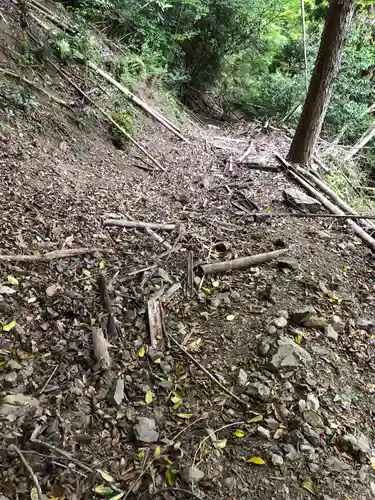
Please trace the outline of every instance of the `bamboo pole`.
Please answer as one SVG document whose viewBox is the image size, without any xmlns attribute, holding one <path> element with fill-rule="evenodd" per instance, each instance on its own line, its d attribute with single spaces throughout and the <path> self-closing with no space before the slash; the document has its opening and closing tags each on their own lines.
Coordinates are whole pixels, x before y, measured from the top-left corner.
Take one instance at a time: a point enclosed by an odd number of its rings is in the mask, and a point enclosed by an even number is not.
<svg viewBox="0 0 375 500">
<path fill-rule="evenodd" d="M 325 196 L 312 186 L 305 180 L 296 172 L 292 168 L 290 164 L 283 158 L 276 153 L 276 158 L 279 162 L 288 172 L 307 192 L 318 200 L 332 213 L 338 215 L 345 215 L 343 211 L 326 198 Z M 366 231 L 359 226 L 352 220 L 348 220 L 348 223 L 359 238 L 374 252 L 375 252 L 375 239 L 370 236 Z"/>
</svg>

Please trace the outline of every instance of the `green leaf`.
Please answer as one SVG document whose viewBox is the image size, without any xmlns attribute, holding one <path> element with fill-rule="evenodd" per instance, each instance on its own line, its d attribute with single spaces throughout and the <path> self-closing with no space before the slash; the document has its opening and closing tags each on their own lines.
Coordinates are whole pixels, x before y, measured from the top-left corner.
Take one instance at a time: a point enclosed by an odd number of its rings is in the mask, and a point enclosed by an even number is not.
<svg viewBox="0 0 375 500">
<path fill-rule="evenodd" d="M 13 285 L 19 285 L 19 282 L 14 276 L 10 275 L 7 278 L 7 282 Z"/>
<path fill-rule="evenodd" d="M 158 444 L 155 448 L 153 455 L 154 458 L 158 458 L 160 456 L 161 452 L 161 448 Z"/>
<path fill-rule="evenodd" d="M 165 474 L 166 481 L 168 486 L 173 486 L 176 480 L 176 476 L 173 470 L 174 469 L 168 468 Z"/>
<path fill-rule="evenodd" d="M 7 324 L 3 325 L 3 331 L 8 332 L 12 330 L 16 325 L 17 324 L 16 321 L 13 321 Z"/>
<path fill-rule="evenodd" d="M 97 469 L 97 471 L 105 481 L 110 482 L 110 483 L 115 481 L 113 477 L 107 472 L 103 470 L 99 469 Z"/>
<path fill-rule="evenodd" d="M 153 399 L 153 395 L 151 391 L 148 391 L 145 396 L 145 400 L 146 404 L 150 404 L 151 403 Z"/>
<path fill-rule="evenodd" d="M 142 345 L 139 350 L 138 349 L 137 355 L 139 358 L 143 358 L 145 355 L 147 351 L 147 347 L 146 345 Z"/>
<path fill-rule="evenodd" d="M 245 436 L 245 432 L 239 429 L 236 429 L 232 434 L 233 436 L 237 438 L 241 438 Z"/>
<path fill-rule="evenodd" d="M 178 413 L 177 416 L 182 419 L 188 419 L 192 418 L 193 414 L 189 413 Z"/>
<path fill-rule="evenodd" d="M 38 500 L 39 497 L 38 496 L 37 489 L 34 487 L 33 487 L 30 492 L 30 496 L 31 500 Z"/>
<path fill-rule="evenodd" d="M 87 277 L 91 277 L 91 272 L 87 269 L 83 269 L 82 272 L 83 275 Z"/>
<path fill-rule="evenodd" d="M 105 264 L 102 260 L 99 264 L 99 269 L 102 270 L 105 268 Z"/>
</svg>

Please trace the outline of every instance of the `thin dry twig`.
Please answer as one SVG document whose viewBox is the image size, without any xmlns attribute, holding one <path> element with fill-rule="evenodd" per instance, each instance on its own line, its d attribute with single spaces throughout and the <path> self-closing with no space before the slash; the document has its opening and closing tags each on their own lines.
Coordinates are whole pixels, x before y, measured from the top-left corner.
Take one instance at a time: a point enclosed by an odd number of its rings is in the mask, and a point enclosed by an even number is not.
<svg viewBox="0 0 375 500">
<path fill-rule="evenodd" d="M 100 252 L 108 252 L 110 251 L 100 248 L 78 248 L 74 249 L 59 250 L 53 251 L 44 254 L 32 255 L 25 255 L 21 254 L 17 255 L 0 255 L 0 261 L 13 262 L 17 261 L 22 262 L 48 262 L 56 259 L 65 258 L 69 258 L 84 254 Z"/>
<path fill-rule="evenodd" d="M 201 440 L 195 452 L 192 463 L 194 466 L 199 451 L 202 447 L 205 442 L 217 433 L 227 428 L 240 425 L 244 425 L 245 422 L 241 421 L 240 422 L 236 422 L 228 424 L 225 425 L 219 428 L 214 430 L 208 434 L 205 438 Z"/>
<path fill-rule="evenodd" d="M 38 500 L 43 500 L 44 497 L 37 477 L 31 467 L 26 460 L 23 455 L 21 451 L 16 445 L 12 444 L 9 449 L 15 451 L 20 458 L 22 462 L 27 470 L 29 474 L 32 479 L 35 486 L 37 492 Z"/>
<path fill-rule="evenodd" d="M 158 223 L 152 223 L 137 221 L 132 220 L 128 221 L 124 219 L 107 219 L 103 221 L 103 225 L 106 227 L 110 226 L 117 227 L 131 228 L 142 229 L 163 230 L 168 231 L 172 231 L 176 229 L 176 224 Z"/>
<path fill-rule="evenodd" d="M 165 330 L 166 335 L 177 345 L 182 352 L 202 370 L 207 376 L 227 394 L 236 401 L 240 404 L 248 408 L 248 404 L 237 396 L 223 385 L 198 361 L 170 334 Z"/>
</svg>

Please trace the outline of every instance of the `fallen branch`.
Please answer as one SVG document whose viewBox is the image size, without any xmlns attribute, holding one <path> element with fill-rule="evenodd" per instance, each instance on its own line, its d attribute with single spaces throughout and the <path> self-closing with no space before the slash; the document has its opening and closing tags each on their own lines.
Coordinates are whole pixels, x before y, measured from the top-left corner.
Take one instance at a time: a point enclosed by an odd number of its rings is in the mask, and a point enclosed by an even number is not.
<svg viewBox="0 0 375 500">
<path fill-rule="evenodd" d="M 94 355 L 95 359 L 99 362 L 104 370 L 108 370 L 111 365 L 111 360 L 108 348 L 108 343 L 103 333 L 102 329 L 97 327 L 92 327 L 92 336 Z"/>
<path fill-rule="evenodd" d="M 245 158 L 249 155 L 253 144 L 251 140 L 250 140 L 249 144 L 247 148 L 244 152 L 236 161 L 240 163 L 243 162 Z"/>
<path fill-rule="evenodd" d="M 47 19 L 63 31 L 73 35 L 77 32 L 73 27 L 69 26 L 64 22 L 57 18 L 55 14 L 41 4 L 34 0 L 28 0 L 28 6 L 34 8 L 40 13 Z"/>
<path fill-rule="evenodd" d="M 22 262 L 47 262 L 58 259 L 63 258 L 69 258 L 84 254 L 100 252 L 104 252 L 109 251 L 99 248 L 79 248 L 75 249 L 58 250 L 49 252 L 45 254 L 29 255 L 0 255 L 0 261 L 13 262 L 17 261 Z"/>
<path fill-rule="evenodd" d="M 154 164 L 161 170 L 165 172 L 166 170 L 146 149 L 142 146 L 122 127 L 105 111 L 99 106 L 77 85 L 59 68 L 51 61 L 49 59 L 49 62 L 63 78 L 79 92 L 89 102 L 101 113 L 106 117 L 109 122 L 113 125 L 134 145 Z"/>
<path fill-rule="evenodd" d="M 129 99 L 135 104 L 145 111 L 149 114 L 175 135 L 185 142 L 189 142 L 178 130 L 178 129 L 156 111 L 151 108 L 150 106 L 135 95 L 128 89 L 116 80 L 109 74 L 101 69 L 89 60 L 87 64 L 95 73 L 99 75 L 113 85 Z"/>
<path fill-rule="evenodd" d="M 113 315 L 113 311 L 109 295 L 106 278 L 103 272 L 99 272 L 98 281 L 100 296 L 104 309 L 107 314 L 107 334 L 110 339 L 116 336 L 117 330 L 115 320 Z"/>
<path fill-rule="evenodd" d="M 176 229 L 177 225 L 175 224 L 168 224 L 150 223 L 138 221 L 132 221 L 134 220 L 129 221 L 121 219 L 107 219 L 102 223 L 106 227 L 119 227 L 132 228 L 143 229 L 160 230 L 171 231 Z"/>
<path fill-rule="evenodd" d="M 171 339 L 173 343 L 177 345 L 182 352 L 193 362 L 217 385 L 228 395 L 239 403 L 247 408 L 248 404 L 233 393 L 226 387 L 222 384 L 198 361 L 170 334 L 165 330 L 166 335 Z"/>
<path fill-rule="evenodd" d="M 50 99 L 53 100 L 59 104 L 63 106 L 68 107 L 70 106 L 68 102 L 54 95 L 41 87 L 32 81 L 12 71 L 1 68 L 0 69 L 0 73 L 11 77 L 21 81 L 22 82 L 34 88 L 45 95 Z"/>
<path fill-rule="evenodd" d="M 343 210 L 343 211 L 353 215 L 358 215 L 358 213 L 354 210 L 343 200 L 325 183 L 310 172 L 298 166 L 295 170 L 305 178 L 306 178 L 331 198 L 335 204 Z M 369 227 L 375 228 L 374 224 L 369 221 L 364 220 L 364 224 Z"/>
<path fill-rule="evenodd" d="M 159 298 L 150 298 L 148 301 L 148 316 L 150 335 L 150 343 L 153 348 L 159 350 L 163 350 L 164 346 L 163 323 L 163 316 L 162 307 Z"/>
<path fill-rule="evenodd" d="M 192 297 L 194 293 L 194 264 L 193 260 L 194 256 L 192 251 L 189 251 L 188 256 L 187 278 L 187 291 L 188 295 Z"/>
<path fill-rule="evenodd" d="M 277 166 L 267 165 L 255 162 L 242 162 L 242 165 L 249 169 L 254 170 L 258 170 L 274 172 L 279 172 L 280 170 Z"/>
<path fill-rule="evenodd" d="M 241 269 L 245 269 L 259 264 L 268 262 L 277 258 L 286 253 L 289 249 L 280 249 L 282 250 L 277 250 L 266 253 L 235 259 L 229 261 L 219 262 L 208 264 L 201 266 L 201 268 L 205 274 L 212 274 L 221 273 L 234 270 Z"/>
<path fill-rule="evenodd" d="M 360 138 L 358 141 L 346 155 L 344 159 L 349 160 L 354 156 L 372 139 L 375 137 L 375 120 L 368 128 Z"/>
<path fill-rule="evenodd" d="M 322 218 L 345 219 L 375 219 L 375 214 L 360 214 L 356 215 L 346 214 L 341 215 L 329 213 L 291 213 L 274 213 L 266 212 L 264 213 L 252 213 L 251 215 L 255 217 L 256 220 L 263 220 L 273 218 L 309 218 Z"/>
<path fill-rule="evenodd" d="M 287 169 L 288 173 L 303 187 L 305 188 L 308 193 L 318 200 L 332 213 L 336 215 L 347 215 L 330 201 L 321 193 L 312 186 L 297 173 L 293 169 L 286 160 L 276 154 L 277 159 L 283 167 Z M 368 245 L 371 250 L 375 252 L 375 240 L 363 229 L 359 226 L 353 221 L 349 219 L 348 223 L 352 228 L 353 230 L 362 241 Z"/>
<path fill-rule="evenodd" d="M 44 500 L 44 496 L 41 489 L 38 479 L 31 467 L 26 460 L 23 455 L 21 451 L 16 445 L 12 444 L 11 444 L 9 448 L 10 450 L 15 451 L 20 458 L 23 464 L 27 470 L 35 486 L 37 492 L 37 496 L 38 500 Z"/>
</svg>

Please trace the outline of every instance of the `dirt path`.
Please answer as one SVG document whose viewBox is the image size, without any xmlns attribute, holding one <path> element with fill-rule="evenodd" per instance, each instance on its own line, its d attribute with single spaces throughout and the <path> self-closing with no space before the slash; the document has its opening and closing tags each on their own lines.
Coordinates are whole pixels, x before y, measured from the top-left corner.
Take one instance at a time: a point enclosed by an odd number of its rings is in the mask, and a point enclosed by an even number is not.
<svg viewBox="0 0 375 500">
<path fill-rule="evenodd" d="M 255 144 L 251 157 L 275 166 L 274 152 L 285 153 L 288 144 L 278 132 L 259 133 L 253 126 L 247 134 L 209 127 L 190 131 L 191 144 L 181 144 L 151 124 L 144 143 L 168 168 L 168 173 L 146 172 L 134 166 L 140 161 L 113 148 L 97 126 L 86 132 L 70 129 L 65 136 L 45 124 L 41 132 L 30 122 L 19 137 L 11 130 L 2 137 L 0 156 L 2 175 L 1 206 L 2 254 L 46 252 L 63 248 L 100 247 L 107 252 L 48 263 L 1 263 L 1 390 L 0 419 L 2 431 L 0 492 L 4 499 L 29 498 L 33 483 L 10 445 L 16 442 L 37 475 L 46 498 L 101 498 L 92 488 L 115 486 L 106 497 L 135 498 L 194 499 L 189 492 L 153 493 L 168 486 L 190 490 L 196 498 L 245 500 L 282 498 L 365 499 L 375 496 L 375 481 L 372 468 L 375 312 L 374 263 L 372 255 L 346 228 L 345 223 L 332 220 L 274 219 L 256 223 L 237 205 L 247 199 L 262 211 L 286 212 L 282 191 L 291 185 L 283 173 L 253 171 L 235 164 L 232 173 L 226 165 L 230 153 L 235 157 L 246 149 L 249 135 Z M 177 283 L 182 286 L 164 305 L 165 328 L 205 368 L 245 403 L 241 406 L 221 389 L 176 346 L 167 342 L 162 352 L 150 348 L 146 305 L 150 296 Z M 186 273 L 189 251 L 195 263 L 228 259 L 279 249 L 288 247 L 287 259 L 202 280 L 197 266 L 193 295 L 188 295 Z M 106 275 L 117 332 L 110 340 L 111 370 L 104 373 L 93 357 L 91 327 L 106 326 L 106 316 L 97 286 L 99 270 Z M 184 223 L 185 232 L 162 233 L 175 250 L 171 253 L 143 231 L 102 227 L 108 213 L 143 221 Z M 30 442 L 31 437 L 55 446 L 88 465 L 93 473 L 46 447 Z M 295 313 L 308 306 L 316 310 L 307 317 Z M 96 468 L 110 472 L 115 482 L 96 472 Z M 214 138 L 229 134 L 239 142 Z M 214 143 L 236 150 L 214 148 Z"/>
</svg>

